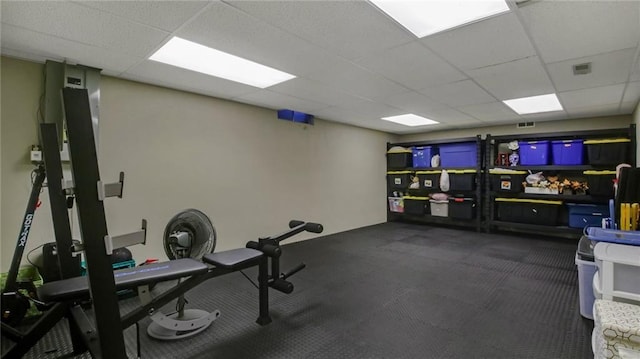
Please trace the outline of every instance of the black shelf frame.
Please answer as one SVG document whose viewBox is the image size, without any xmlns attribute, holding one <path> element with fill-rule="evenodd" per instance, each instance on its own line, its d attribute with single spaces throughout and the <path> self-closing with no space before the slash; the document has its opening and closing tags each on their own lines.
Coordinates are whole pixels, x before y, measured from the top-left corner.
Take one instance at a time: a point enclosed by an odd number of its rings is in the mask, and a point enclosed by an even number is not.
<svg viewBox="0 0 640 359">
<path fill-rule="evenodd" d="M 484 212 L 483 207 L 484 199 L 485 177 L 483 174 L 485 154 L 485 143 L 480 134 L 474 137 L 470 137 L 442 140 L 434 140 L 391 143 L 387 143 L 387 150 L 395 146 L 409 147 L 422 146 L 430 146 L 447 144 L 466 143 L 472 142 L 476 143 L 476 167 L 454 167 L 420 168 L 388 169 L 388 171 L 409 171 L 414 172 L 418 171 L 439 170 L 476 170 L 475 183 L 475 189 L 470 191 L 449 191 L 448 194 L 453 195 L 462 195 L 465 197 L 473 197 L 476 205 L 475 218 L 469 220 L 427 215 L 422 216 L 410 214 L 391 212 L 387 204 L 387 221 L 404 221 L 431 224 L 472 228 L 479 232 L 483 230 L 483 216 Z M 428 196 L 432 194 L 442 192 L 438 190 L 412 189 L 407 188 L 401 191 L 396 189 L 395 191 L 408 193 L 419 196 Z M 390 189 L 387 182 L 387 196 L 395 189 Z"/>
<path fill-rule="evenodd" d="M 576 166 L 554 165 L 510 166 L 494 166 L 498 143 L 505 143 L 515 140 L 528 140 L 532 141 L 541 140 L 599 139 L 612 138 L 630 138 L 630 143 L 628 156 L 632 166 L 636 166 L 637 161 L 636 154 L 637 141 L 635 124 L 632 124 L 626 128 L 550 133 L 542 133 L 518 135 L 510 135 L 492 136 L 487 133 L 485 148 L 485 159 L 486 167 L 484 184 L 485 196 L 484 201 L 485 231 L 490 232 L 495 229 L 507 230 L 516 232 L 541 233 L 565 237 L 578 238 L 582 233 L 581 229 L 571 228 L 564 226 L 549 226 L 499 221 L 495 219 L 497 215 L 495 197 L 551 200 L 560 200 L 567 202 L 601 204 L 606 204 L 609 198 L 587 195 L 559 195 L 499 192 L 492 191 L 490 187 L 490 175 L 489 170 L 493 168 L 504 168 L 536 172 L 540 171 L 579 172 L 590 170 L 616 170 L 610 166 L 574 165 Z"/>
</svg>

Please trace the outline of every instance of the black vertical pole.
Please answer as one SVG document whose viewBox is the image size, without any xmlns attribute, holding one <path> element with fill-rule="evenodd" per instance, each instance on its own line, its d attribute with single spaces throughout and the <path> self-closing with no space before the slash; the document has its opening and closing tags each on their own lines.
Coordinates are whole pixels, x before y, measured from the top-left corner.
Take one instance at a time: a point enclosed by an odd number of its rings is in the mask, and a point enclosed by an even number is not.
<svg viewBox="0 0 640 359">
<path fill-rule="evenodd" d="M 45 123 L 40 125 L 41 135 L 44 155 L 44 159 L 47 175 L 49 196 L 55 235 L 57 255 L 60 270 L 61 278 L 64 279 L 75 277 L 80 275 L 80 268 L 78 260 L 73 257 L 72 248 L 73 244 L 68 211 L 65 194 L 62 187 L 63 176 L 61 159 L 59 150 L 57 125 Z"/>
<path fill-rule="evenodd" d="M 272 320 L 269 313 L 269 283 L 268 285 L 269 277 L 269 260 L 268 256 L 264 255 L 260 260 L 259 265 L 259 273 L 258 277 L 259 291 L 259 316 L 256 322 L 261 325 L 269 324 Z"/>
<path fill-rule="evenodd" d="M 78 210 L 79 221 L 84 247 L 89 279 L 89 286 L 94 306 L 95 321 L 100 342 L 101 357 L 112 359 L 127 358 L 125 347 L 112 267 L 110 257 L 106 251 L 105 238 L 107 234 L 107 229 L 103 202 L 99 200 L 97 185 L 100 180 L 89 100 L 87 90 L 66 88 L 63 90 L 63 102 L 67 127 L 75 193 Z"/>
<path fill-rule="evenodd" d="M 80 259 L 73 256 L 72 249 L 73 242 L 66 199 L 66 195 L 62 187 L 63 175 L 58 139 L 59 134 L 56 124 L 50 123 L 45 123 L 40 125 L 41 136 L 45 167 L 47 174 L 48 190 L 52 217 L 54 229 L 59 270 L 61 279 L 76 277 L 80 275 Z M 87 350 L 78 327 L 67 308 L 66 315 L 68 322 L 73 349 L 75 354 L 79 354 Z"/>
</svg>

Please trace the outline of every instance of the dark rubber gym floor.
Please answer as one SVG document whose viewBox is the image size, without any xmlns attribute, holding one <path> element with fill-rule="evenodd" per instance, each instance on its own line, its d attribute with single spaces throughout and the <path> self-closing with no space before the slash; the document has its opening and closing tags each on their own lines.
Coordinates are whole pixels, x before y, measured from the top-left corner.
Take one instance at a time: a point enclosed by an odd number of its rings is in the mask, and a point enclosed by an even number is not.
<svg viewBox="0 0 640 359">
<path fill-rule="evenodd" d="M 239 272 L 212 279 L 187 293 L 188 307 L 221 311 L 222 315 L 209 329 L 194 338 L 171 342 L 161 342 L 142 335 L 142 358 L 481 358 L 591 358 L 590 335 L 594 323 L 579 315 L 577 277 L 574 259 L 577 241 L 560 239 L 491 234 L 400 223 L 386 223 L 288 245 L 283 248 L 283 270 L 304 260 L 308 268 L 291 278 L 297 289 L 289 296 L 271 290 L 271 311 L 274 322 L 264 328 L 256 324 L 258 300 L 257 291 Z M 65 333 L 65 325 L 60 324 L 25 357 L 32 358 L 50 358 L 69 357 L 70 345 Z M 124 332 L 131 358 L 135 352 L 135 330 L 133 326 Z M 121 301 L 123 311 L 135 306 L 137 299 L 133 298 Z M 141 329 L 146 330 L 149 319 L 141 321 Z M 257 270 L 246 273 L 255 278 Z"/>
</svg>

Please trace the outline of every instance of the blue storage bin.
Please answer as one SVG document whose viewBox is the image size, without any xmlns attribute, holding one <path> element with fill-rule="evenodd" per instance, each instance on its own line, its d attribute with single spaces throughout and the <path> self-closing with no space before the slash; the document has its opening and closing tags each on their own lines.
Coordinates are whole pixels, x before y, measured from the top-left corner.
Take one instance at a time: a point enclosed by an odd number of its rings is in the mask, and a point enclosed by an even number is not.
<svg viewBox="0 0 640 359">
<path fill-rule="evenodd" d="M 609 217 L 609 210 L 607 205 L 583 204 L 579 204 L 567 203 L 569 211 L 569 227 L 574 228 L 597 227 L 601 227 L 602 219 Z"/>
<path fill-rule="evenodd" d="M 549 165 L 549 143 L 548 139 L 543 141 L 518 141 L 519 146 L 520 162 L 521 165 Z"/>
<path fill-rule="evenodd" d="M 552 141 L 552 163 L 555 165 L 579 165 L 583 164 L 583 140 L 579 139 L 574 140 L 558 140 Z"/>
<path fill-rule="evenodd" d="M 431 146 L 421 146 L 413 148 L 413 168 L 431 168 L 431 159 L 434 154 L 435 156 L 435 148 Z"/>
<path fill-rule="evenodd" d="M 468 143 L 460 143 L 440 145 L 439 147 L 441 167 L 445 168 L 450 167 L 477 167 L 477 146 L 475 142 L 470 142 Z"/>
</svg>

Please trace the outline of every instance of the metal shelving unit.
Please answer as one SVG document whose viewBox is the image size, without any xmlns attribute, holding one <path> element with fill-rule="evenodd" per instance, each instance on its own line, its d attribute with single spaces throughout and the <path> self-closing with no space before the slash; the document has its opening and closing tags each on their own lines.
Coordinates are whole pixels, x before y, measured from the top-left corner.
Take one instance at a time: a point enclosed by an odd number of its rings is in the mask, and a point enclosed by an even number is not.
<svg viewBox="0 0 640 359">
<path fill-rule="evenodd" d="M 387 204 L 387 221 L 407 221 L 421 223 L 440 225 L 455 226 L 475 229 L 477 231 L 481 231 L 483 227 L 482 223 L 483 217 L 483 200 L 484 178 L 483 174 L 484 156 L 484 142 L 479 134 L 475 137 L 461 138 L 446 140 L 424 141 L 397 143 L 387 143 L 387 150 L 394 146 L 410 147 L 419 146 L 430 146 L 448 144 L 465 143 L 474 142 L 476 145 L 476 151 L 477 155 L 475 167 L 449 167 L 427 168 L 418 168 L 388 169 L 394 171 L 409 171 L 413 172 L 427 170 L 476 170 L 474 190 L 470 191 L 463 191 L 449 192 L 448 194 L 462 195 L 466 197 L 473 197 L 475 201 L 475 215 L 472 220 L 468 220 L 427 215 L 422 216 L 403 213 L 399 213 L 391 212 Z M 402 192 L 417 196 L 427 196 L 431 194 L 441 192 L 437 190 L 411 189 L 407 188 Z M 395 190 L 389 188 L 387 183 L 387 196 Z"/>
<path fill-rule="evenodd" d="M 532 141 L 541 140 L 599 139 L 614 138 L 629 138 L 630 142 L 628 158 L 632 165 L 636 166 L 636 148 L 635 125 L 626 128 L 586 131 L 519 135 L 495 136 L 487 135 L 485 154 L 485 172 L 484 191 L 485 195 L 484 202 L 485 230 L 489 232 L 495 229 L 519 232 L 542 233 L 558 236 L 567 236 L 575 238 L 580 236 L 583 230 L 566 226 L 563 219 L 558 221 L 559 225 L 544 225 L 510 222 L 501 221 L 497 217 L 495 198 L 500 197 L 527 199 L 558 200 L 565 202 L 579 203 L 606 204 L 609 198 L 600 196 L 582 195 L 567 195 L 522 193 L 507 193 L 492 191 L 490 186 L 491 180 L 489 171 L 494 168 L 506 168 L 516 170 L 536 172 L 552 172 L 569 175 L 574 174 L 580 174 L 584 171 L 593 170 L 615 170 L 615 166 L 604 166 L 582 165 L 569 166 L 563 165 L 513 166 L 494 166 L 494 161 L 497 157 L 497 150 L 498 144 L 518 140 Z M 557 216 L 566 218 L 566 210 L 562 209 Z"/>
</svg>

